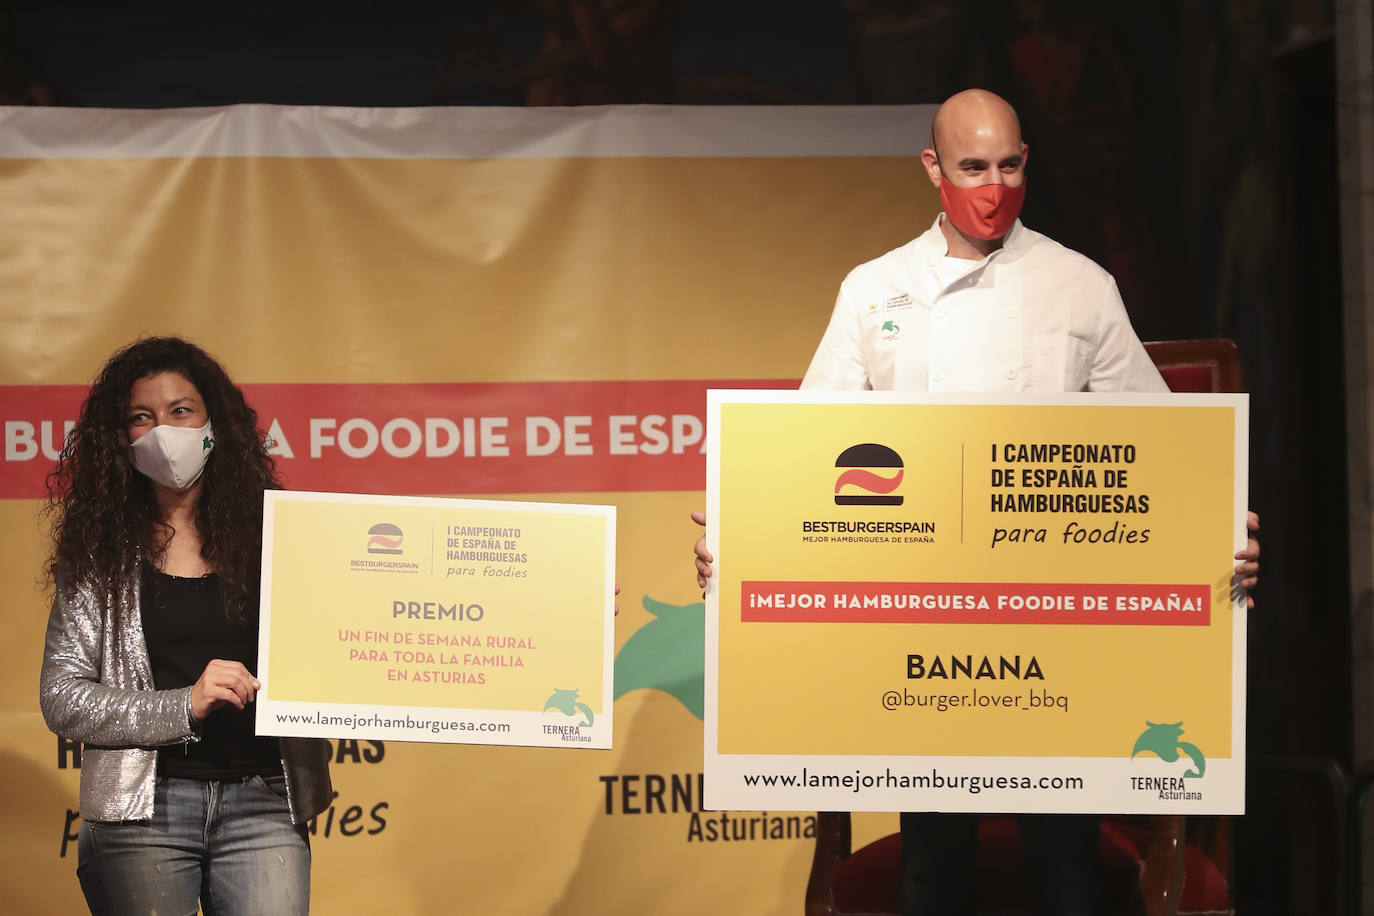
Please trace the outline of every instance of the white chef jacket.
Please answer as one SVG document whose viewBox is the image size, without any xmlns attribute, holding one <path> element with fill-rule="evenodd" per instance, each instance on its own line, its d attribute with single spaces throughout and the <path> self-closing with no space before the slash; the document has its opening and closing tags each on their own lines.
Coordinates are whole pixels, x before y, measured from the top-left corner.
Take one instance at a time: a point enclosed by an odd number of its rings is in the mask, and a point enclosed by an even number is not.
<svg viewBox="0 0 1374 916">
<path fill-rule="evenodd" d="M 937 222 L 917 239 L 855 268 L 842 283 L 831 320 L 801 385 L 803 389 L 841 390 L 1018 391 L 1168 391 L 1133 330 L 1113 278 L 1095 262 L 1016 222 L 1000 248 L 979 261 L 967 261 L 967 271 L 943 285 L 938 277 L 948 244 Z"/>
</svg>

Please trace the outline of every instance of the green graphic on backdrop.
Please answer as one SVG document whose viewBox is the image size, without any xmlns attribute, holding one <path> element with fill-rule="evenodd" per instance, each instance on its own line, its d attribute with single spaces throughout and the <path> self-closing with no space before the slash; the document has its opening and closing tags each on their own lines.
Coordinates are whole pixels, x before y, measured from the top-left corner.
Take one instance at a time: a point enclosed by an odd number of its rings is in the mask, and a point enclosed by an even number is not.
<svg viewBox="0 0 1374 916">
<path fill-rule="evenodd" d="M 578 724 L 587 728 L 592 725 L 594 720 L 593 711 L 585 704 L 577 701 L 578 689 L 564 690 L 555 688 L 554 692 L 545 703 L 543 711 L 554 708 L 569 716 L 575 716 L 580 710 L 586 717 L 585 721 Z"/>
<path fill-rule="evenodd" d="M 615 699 L 636 689 L 656 689 L 667 693 L 675 698 L 699 720 L 704 717 L 704 601 L 681 606 L 659 602 L 646 595 L 642 599 L 643 607 L 655 618 L 631 635 L 616 657 L 614 665 Z"/>
<path fill-rule="evenodd" d="M 1136 740 L 1131 757 L 1146 751 L 1151 752 L 1167 762 L 1174 762 L 1180 759 L 1180 750 L 1192 759 L 1195 768 L 1187 771 L 1183 774 L 1183 778 L 1200 778 L 1205 774 L 1206 762 L 1203 752 L 1193 744 L 1179 740 L 1183 733 L 1182 722 L 1167 724 L 1157 724 L 1146 721 L 1147 728 Z"/>
</svg>

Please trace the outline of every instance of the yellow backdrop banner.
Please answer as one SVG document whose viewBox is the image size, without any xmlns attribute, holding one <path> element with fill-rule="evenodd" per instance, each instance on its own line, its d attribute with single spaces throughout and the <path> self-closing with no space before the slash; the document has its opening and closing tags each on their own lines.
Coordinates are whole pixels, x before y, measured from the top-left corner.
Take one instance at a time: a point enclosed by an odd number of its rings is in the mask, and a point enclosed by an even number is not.
<svg viewBox="0 0 1374 916">
<path fill-rule="evenodd" d="M 183 334 L 220 358 L 258 411 L 289 489 L 502 498 L 613 505 L 617 510 L 616 581 L 623 587 L 614 628 L 614 750 L 580 750 L 331 739 L 336 800 L 312 823 L 315 905 L 318 912 L 701 913 L 791 914 L 800 907 L 812 848 L 813 815 L 702 809 L 703 602 L 690 573 L 691 510 L 703 507 L 705 389 L 794 387 L 819 340 L 844 273 L 925 230 L 939 206 L 916 157 L 929 136 L 931 107 L 809 108 L 355 109 L 243 106 L 189 111 L 0 109 L 0 386 L 4 470 L 0 472 L 0 532 L 9 638 L 0 644 L 0 779 L 9 787 L 0 850 L 0 884 L 13 912 L 67 914 L 82 908 L 74 873 L 80 747 L 49 734 L 37 710 L 36 687 L 49 595 L 39 573 L 47 547 L 40 506 L 48 473 L 94 372 L 115 349 L 144 334 Z M 859 823 L 856 837 L 895 829 L 894 818 Z"/>
</svg>

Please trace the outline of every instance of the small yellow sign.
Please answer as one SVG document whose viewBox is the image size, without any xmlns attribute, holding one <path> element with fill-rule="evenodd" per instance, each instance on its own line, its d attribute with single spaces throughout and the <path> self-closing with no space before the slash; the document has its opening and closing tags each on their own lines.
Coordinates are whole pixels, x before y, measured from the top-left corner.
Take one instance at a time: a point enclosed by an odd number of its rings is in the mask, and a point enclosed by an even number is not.
<svg viewBox="0 0 1374 916">
<path fill-rule="evenodd" d="M 260 734 L 551 746 L 610 747 L 611 727 L 614 507 L 271 491 L 266 494 L 259 670 L 264 686 L 258 698 L 257 726 Z"/>
</svg>

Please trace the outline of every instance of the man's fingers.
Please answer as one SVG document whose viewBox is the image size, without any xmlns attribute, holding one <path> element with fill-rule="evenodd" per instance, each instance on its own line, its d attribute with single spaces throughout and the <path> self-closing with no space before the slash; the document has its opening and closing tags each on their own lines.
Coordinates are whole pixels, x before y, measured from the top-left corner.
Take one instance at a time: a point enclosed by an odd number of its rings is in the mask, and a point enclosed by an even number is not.
<svg viewBox="0 0 1374 916">
<path fill-rule="evenodd" d="M 705 537 L 703 536 L 696 541 L 693 548 L 697 573 L 696 579 L 699 587 L 705 590 L 707 583 L 707 579 L 711 577 L 712 573 L 710 565 L 714 560 L 706 545 Z M 705 527 L 706 517 L 704 511 L 694 511 L 689 514 L 694 522 Z"/>
</svg>

